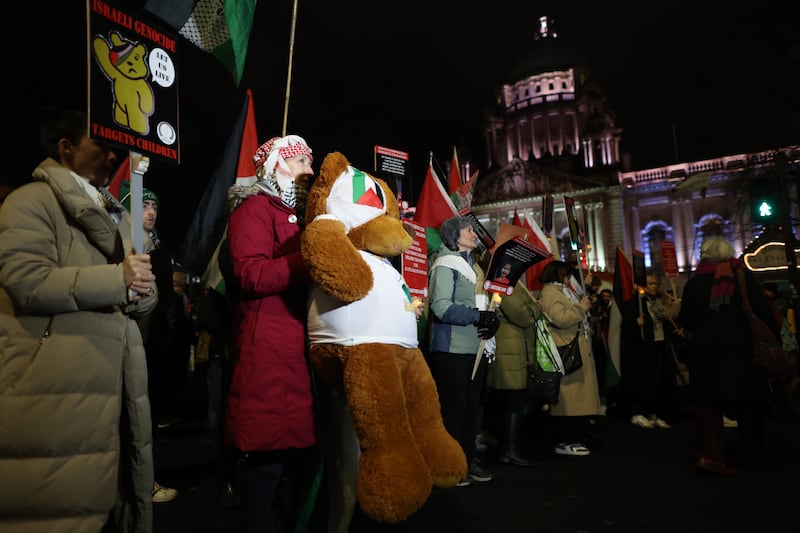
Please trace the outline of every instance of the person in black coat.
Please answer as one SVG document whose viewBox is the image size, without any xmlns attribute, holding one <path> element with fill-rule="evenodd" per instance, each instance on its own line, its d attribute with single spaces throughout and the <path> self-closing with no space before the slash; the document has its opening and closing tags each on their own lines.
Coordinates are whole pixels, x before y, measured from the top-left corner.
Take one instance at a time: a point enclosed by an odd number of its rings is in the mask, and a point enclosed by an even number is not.
<svg viewBox="0 0 800 533">
<path fill-rule="evenodd" d="M 673 320 L 677 314 L 679 304 L 661 290 L 662 280 L 654 274 L 647 274 L 644 294 L 636 295 L 622 306 L 622 340 L 621 365 L 624 370 L 621 377 L 622 392 L 626 403 L 631 412 L 631 424 L 647 429 L 670 429 L 674 411 L 676 392 L 675 366 L 670 341 L 674 329 Z"/>
<path fill-rule="evenodd" d="M 738 268 L 744 268 L 747 293 L 752 309 L 773 331 L 775 335 L 779 335 L 774 315 L 762 293 L 754 275 L 737 259 L 730 243 L 720 236 L 706 238 L 701 247 L 700 265 L 684 287 L 678 322 L 690 336 L 688 361 L 691 392 L 695 405 L 697 457 L 696 466 L 700 471 L 728 475 L 736 473 L 735 465 L 745 468 L 758 467 L 762 463 L 765 434 L 765 416 L 770 400 L 768 379 L 754 368 L 752 342 L 735 273 Z M 738 456 L 727 457 L 722 415 L 729 407 L 738 419 Z"/>
</svg>

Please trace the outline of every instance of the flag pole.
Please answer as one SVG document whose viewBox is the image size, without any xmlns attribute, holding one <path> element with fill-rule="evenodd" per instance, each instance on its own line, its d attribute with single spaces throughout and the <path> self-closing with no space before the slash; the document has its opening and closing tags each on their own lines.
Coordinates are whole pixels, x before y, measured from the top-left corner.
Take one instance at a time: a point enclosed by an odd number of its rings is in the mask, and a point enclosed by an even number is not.
<svg viewBox="0 0 800 533">
<path fill-rule="evenodd" d="M 293 51 L 297 14 L 298 4 L 298 0 L 294 0 L 293 5 L 292 21 L 290 34 L 289 51 L 288 65 L 284 110 L 282 132 L 282 136 L 286 136 L 287 134 L 288 111 L 292 73 L 293 57 Z"/>
</svg>

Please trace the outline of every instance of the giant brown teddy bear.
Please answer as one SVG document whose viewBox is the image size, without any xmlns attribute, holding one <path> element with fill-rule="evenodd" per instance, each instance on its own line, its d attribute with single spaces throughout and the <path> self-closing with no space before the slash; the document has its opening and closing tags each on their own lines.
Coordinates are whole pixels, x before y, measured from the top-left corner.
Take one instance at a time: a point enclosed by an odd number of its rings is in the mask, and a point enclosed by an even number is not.
<svg viewBox="0 0 800 533">
<path fill-rule="evenodd" d="M 310 359 L 317 376 L 344 390 L 361 451 L 358 464 L 357 497 L 361 510 L 377 522 L 394 523 L 404 520 L 424 504 L 433 487 L 451 487 L 467 476 L 467 463 L 461 447 L 447 432 L 442 422 L 437 390 L 424 357 L 417 345 L 416 314 L 410 296 L 401 276 L 386 258 L 398 256 L 414 243 L 400 219 L 396 198 L 385 182 L 353 168 L 342 153 L 334 152 L 326 156 L 310 191 L 306 211 L 307 226 L 302 236 L 301 249 L 314 284 L 309 303 Z M 353 331 L 342 331 L 342 327 L 353 326 Z"/>
</svg>

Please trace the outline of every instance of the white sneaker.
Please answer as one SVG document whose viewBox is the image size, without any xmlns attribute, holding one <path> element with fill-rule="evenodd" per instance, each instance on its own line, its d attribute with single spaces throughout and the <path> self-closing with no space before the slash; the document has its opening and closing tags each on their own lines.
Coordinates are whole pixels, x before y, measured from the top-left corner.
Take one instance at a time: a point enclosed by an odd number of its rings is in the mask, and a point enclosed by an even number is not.
<svg viewBox="0 0 800 533">
<path fill-rule="evenodd" d="M 642 415 L 637 414 L 632 416 L 631 421 L 632 424 L 645 429 L 652 429 L 655 427 L 653 422 L 647 418 Z"/>
<path fill-rule="evenodd" d="M 177 497 L 178 493 L 176 489 L 164 487 L 156 482 L 154 482 L 152 493 L 152 501 L 155 503 L 159 503 L 168 502 L 173 500 Z"/>
<path fill-rule="evenodd" d="M 723 427 L 728 428 L 738 428 L 738 421 L 733 419 L 731 419 L 725 416 L 723 416 Z"/>
<path fill-rule="evenodd" d="M 590 450 L 582 444 L 576 443 L 577 444 L 558 443 L 554 448 L 554 452 L 559 455 L 581 456 L 585 456 L 590 454 Z"/>
</svg>

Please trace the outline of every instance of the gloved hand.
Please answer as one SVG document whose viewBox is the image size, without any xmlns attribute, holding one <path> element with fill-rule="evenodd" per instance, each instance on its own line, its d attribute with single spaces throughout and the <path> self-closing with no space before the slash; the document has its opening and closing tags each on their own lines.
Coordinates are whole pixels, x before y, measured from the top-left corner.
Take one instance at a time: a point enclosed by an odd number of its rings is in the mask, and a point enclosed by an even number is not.
<svg viewBox="0 0 800 533">
<path fill-rule="evenodd" d="M 488 339 L 494 336 L 500 325 L 499 317 L 496 311 L 479 311 L 479 319 L 476 325 L 478 329 L 478 335 L 483 339 Z"/>
</svg>

